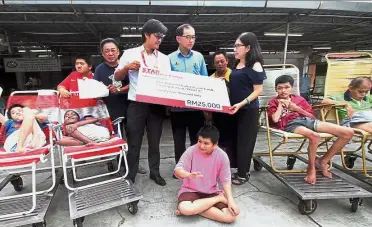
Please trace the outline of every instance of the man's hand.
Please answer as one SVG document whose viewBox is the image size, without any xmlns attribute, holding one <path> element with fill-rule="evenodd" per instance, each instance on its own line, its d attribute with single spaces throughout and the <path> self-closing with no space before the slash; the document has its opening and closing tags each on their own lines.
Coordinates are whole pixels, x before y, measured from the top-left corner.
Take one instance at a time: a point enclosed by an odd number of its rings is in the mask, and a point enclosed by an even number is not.
<svg viewBox="0 0 372 227">
<path fill-rule="evenodd" d="M 200 172 L 193 172 L 189 173 L 188 179 L 189 178 L 196 179 L 203 177 L 203 174 L 202 176 Z"/>
<path fill-rule="evenodd" d="M 67 125 L 66 128 L 67 133 L 71 134 L 72 133 L 79 127 L 75 124 L 69 124 L 71 125 Z"/>
<path fill-rule="evenodd" d="M 135 71 L 139 70 L 140 66 L 140 62 L 138 61 L 134 61 L 125 66 L 128 70 L 135 70 Z"/>
<path fill-rule="evenodd" d="M 232 215 L 234 216 L 238 216 L 240 214 L 240 210 L 236 204 L 234 200 L 229 200 L 228 203 L 228 208 Z"/>
<path fill-rule="evenodd" d="M 107 88 L 109 89 L 110 93 L 115 93 L 113 94 L 120 92 L 120 91 L 121 90 L 116 87 L 112 85 L 109 85 Z"/>
<path fill-rule="evenodd" d="M 288 109 L 292 111 L 296 111 L 296 113 L 299 107 L 295 104 L 296 103 L 291 102 L 288 104 Z"/>
<path fill-rule="evenodd" d="M 61 89 L 60 91 L 60 95 L 65 98 L 67 98 L 71 97 L 71 93 L 65 89 Z"/>
<path fill-rule="evenodd" d="M 288 109 L 291 102 L 290 100 L 279 99 L 279 104 L 283 107 L 284 107 Z"/>
<path fill-rule="evenodd" d="M 347 115 L 349 118 L 353 117 L 354 113 L 354 109 L 352 107 L 348 102 L 346 105 Z"/>
</svg>

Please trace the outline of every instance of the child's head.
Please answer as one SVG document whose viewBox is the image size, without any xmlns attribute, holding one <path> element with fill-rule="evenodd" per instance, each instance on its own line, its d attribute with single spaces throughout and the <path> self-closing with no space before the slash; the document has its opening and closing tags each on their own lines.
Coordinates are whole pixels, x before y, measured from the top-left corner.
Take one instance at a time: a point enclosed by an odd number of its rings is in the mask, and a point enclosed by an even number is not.
<svg viewBox="0 0 372 227">
<path fill-rule="evenodd" d="M 20 104 L 12 104 L 8 109 L 7 115 L 8 119 L 11 119 L 17 122 L 19 122 L 23 120 L 23 110 L 24 106 Z"/>
<path fill-rule="evenodd" d="M 72 110 L 68 110 L 64 115 L 64 123 L 67 124 L 73 124 L 79 121 L 80 117 L 78 113 L 76 111 Z"/>
<path fill-rule="evenodd" d="M 281 75 L 283 76 L 279 76 L 275 81 L 275 88 L 279 98 L 283 98 L 283 99 L 287 98 L 292 94 L 292 90 L 294 85 L 294 78 L 289 75 Z"/>
<path fill-rule="evenodd" d="M 368 93 L 371 90 L 372 84 L 371 78 L 367 77 L 358 77 L 356 78 L 355 78 L 350 82 L 349 87 L 350 94 L 352 98 L 358 101 L 361 101 Z"/>
<path fill-rule="evenodd" d="M 217 145 L 219 138 L 219 132 L 217 128 L 211 125 L 206 125 L 201 128 L 198 133 L 198 147 L 201 152 L 207 155 L 210 155 L 215 149 Z"/>
</svg>

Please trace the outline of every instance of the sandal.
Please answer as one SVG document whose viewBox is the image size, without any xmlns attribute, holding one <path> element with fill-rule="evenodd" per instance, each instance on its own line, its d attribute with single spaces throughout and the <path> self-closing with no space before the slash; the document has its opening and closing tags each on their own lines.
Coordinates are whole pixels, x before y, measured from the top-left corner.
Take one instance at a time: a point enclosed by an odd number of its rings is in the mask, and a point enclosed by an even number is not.
<svg viewBox="0 0 372 227">
<path fill-rule="evenodd" d="M 247 173 L 247 176 L 245 178 L 239 177 L 237 173 L 234 173 L 232 176 L 232 184 L 237 185 L 241 185 L 245 183 L 249 180 L 249 175 L 251 174 Z"/>
</svg>

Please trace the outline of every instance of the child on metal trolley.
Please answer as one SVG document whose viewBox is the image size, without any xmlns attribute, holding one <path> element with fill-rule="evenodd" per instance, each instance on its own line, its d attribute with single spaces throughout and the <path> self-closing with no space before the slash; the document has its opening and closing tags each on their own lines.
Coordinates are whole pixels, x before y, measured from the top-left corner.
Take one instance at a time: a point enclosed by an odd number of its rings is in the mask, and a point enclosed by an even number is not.
<svg viewBox="0 0 372 227">
<path fill-rule="evenodd" d="M 309 159 L 308 163 L 307 174 L 305 181 L 310 184 L 316 184 L 316 171 L 315 166 L 321 169 L 323 175 L 331 180 L 332 175 L 328 170 L 327 162 L 350 141 L 354 134 L 352 129 L 334 124 L 316 120 L 312 108 L 306 100 L 300 96 L 292 94 L 294 79 L 288 75 L 282 75 L 275 80 L 275 85 L 278 96 L 270 100 L 268 106 L 268 112 L 270 127 L 276 128 L 287 132 L 299 134 L 309 139 L 308 155 Z M 320 158 L 316 158 L 317 150 L 321 138 L 318 133 L 328 133 L 338 137 L 324 156 Z"/>
<path fill-rule="evenodd" d="M 101 142 L 109 141 L 110 137 L 110 133 L 108 129 L 97 122 L 100 120 L 90 115 L 86 116 L 81 120 L 78 113 L 73 110 L 67 110 L 64 116 L 64 125 L 63 123 L 64 131 L 64 137 L 56 142 L 60 145 L 65 146 L 77 146 L 82 145 L 91 146 Z"/>
<path fill-rule="evenodd" d="M 19 104 L 15 104 L 10 106 L 7 113 L 7 119 L 0 113 L 0 123 L 5 125 L 6 141 L 5 139 L 4 148 L 6 152 L 25 152 L 33 149 L 37 149 L 43 147 L 46 143 L 46 137 L 43 129 L 47 127 L 48 122 L 48 118 L 45 114 L 39 113 L 35 114 L 29 108 Z"/>
</svg>

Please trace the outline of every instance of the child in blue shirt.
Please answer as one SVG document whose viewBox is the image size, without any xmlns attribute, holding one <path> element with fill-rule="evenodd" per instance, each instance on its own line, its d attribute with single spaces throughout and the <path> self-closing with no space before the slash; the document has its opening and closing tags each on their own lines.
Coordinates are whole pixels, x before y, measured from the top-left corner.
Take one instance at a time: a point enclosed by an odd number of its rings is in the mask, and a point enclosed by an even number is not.
<svg viewBox="0 0 372 227">
<path fill-rule="evenodd" d="M 48 121 L 48 117 L 44 114 L 40 113 L 34 114 L 29 108 L 19 104 L 15 104 L 10 106 L 7 113 L 7 120 L 4 115 L 0 114 L 0 123 L 5 125 L 6 141 L 5 139 L 4 148 L 6 152 L 23 152 L 43 147 L 46 143 L 46 137 L 43 129 L 47 127 Z"/>
</svg>

